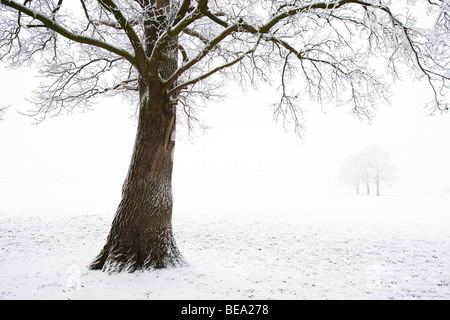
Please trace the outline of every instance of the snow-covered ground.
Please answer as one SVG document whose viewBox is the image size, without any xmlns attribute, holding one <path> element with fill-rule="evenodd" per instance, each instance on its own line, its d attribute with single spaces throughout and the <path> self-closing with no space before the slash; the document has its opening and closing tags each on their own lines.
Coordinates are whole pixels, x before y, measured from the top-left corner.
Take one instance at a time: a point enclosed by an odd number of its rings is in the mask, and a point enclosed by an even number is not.
<svg viewBox="0 0 450 320">
<path fill-rule="evenodd" d="M 99 271 L 85 269 L 104 244 L 114 213 L 108 210 L 79 211 L 75 209 L 39 211 L 16 212 L 0 207 L 0 299 L 450 299 L 450 195 L 394 195 L 381 197 L 344 194 L 322 194 L 285 190 L 279 193 L 278 201 L 273 201 L 268 190 L 256 190 L 244 193 L 239 190 L 218 192 L 215 196 L 202 197 L 202 189 L 195 193 L 198 197 L 188 197 L 175 193 L 174 229 L 179 247 L 192 266 L 186 268 L 110 275 Z"/>
</svg>

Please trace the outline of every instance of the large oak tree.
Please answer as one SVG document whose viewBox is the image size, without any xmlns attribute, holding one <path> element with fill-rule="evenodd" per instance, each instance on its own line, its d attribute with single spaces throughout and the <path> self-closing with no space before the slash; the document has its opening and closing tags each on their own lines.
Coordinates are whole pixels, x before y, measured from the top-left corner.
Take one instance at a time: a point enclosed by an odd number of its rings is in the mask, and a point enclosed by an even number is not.
<svg viewBox="0 0 450 320">
<path fill-rule="evenodd" d="M 352 0 L 209 0 L 26 0 L 22 1 L 0 0 L 0 59 L 11 65 L 38 64 L 45 79 L 36 94 L 34 116 L 40 121 L 47 117 L 70 112 L 77 107 L 89 107 L 94 99 L 104 95 L 125 94 L 135 99 L 138 122 L 135 144 L 120 203 L 104 248 L 90 267 L 112 272 L 177 266 L 186 264 L 174 241 L 172 230 L 172 190 L 171 183 L 176 124 L 182 120 L 191 125 L 196 119 L 195 109 L 201 98 L 210 98 L 223 81 L 233 77 L 243 84 L 256 85 L 263 81 L 277 84 L 277 98 L 273 105 L 276 116 L 291 123 L 297 132 L 302 128 L 301 103 L 308 100 L 351 105 L 356 117 L 370 117 L 375 104 L 388 97 L 386 74 L 396 77 L 405 65 L 414 77 L 425 77 L 430 87 L 430 107 L 432 111 L 446 110 L 445 95 L 449 85 L 449 0 L 423 1 L 409 11 L 403 9 L 414 4 L 395 2 L 395 6 L 383 0 L 356 1 Z M 414 16 L 414 12 L 431 15 L 433 23 L 423 23 Z M 383 70 L 374 68 L 383 62 Z"/>
</svg>

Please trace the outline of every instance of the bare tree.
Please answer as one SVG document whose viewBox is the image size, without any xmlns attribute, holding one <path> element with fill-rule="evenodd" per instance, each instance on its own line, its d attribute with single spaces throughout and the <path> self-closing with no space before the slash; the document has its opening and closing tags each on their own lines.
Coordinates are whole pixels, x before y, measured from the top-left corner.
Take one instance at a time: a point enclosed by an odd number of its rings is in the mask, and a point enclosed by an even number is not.
<svg viewBox="0 0 450 320">
<path fill-rule="evenodd" d="M 365 180 L 366 173 L 365 175 L 366 170 L 363 163 L 361 159 L 361 154 L 354 154 L 343 162 L 341 166 L 340 179 L 341 181 L 350 185 L 355 188 L 356 194 L 360 194 L 360 186 Z"/>
<path fill-rule="evenodd" d="M 447 110 L 445 95 L 449 86 L 449 2 L 445 0 L 427 1 L 426 6 L 436 23 L 426 28 L 420 26 L 413 15 L 397 13 L 391 5 L 381 0 L 268 0 L 81 0 L 77 1 L 49 0 L 0 1 L 0 59 L 12 65 L 37 63 L 45 80 L 37 92 L 35 116 L 40 121 L 47 117 L 70 112 L 77 106 L 91 107 L 96 98 L 106 95 L 125 94 L 135 99 L 138 122 L 135 146 L 119 206 L 104 248 L 92 264 L 91 268 L 114 271 L 172 267 L 185 263 L 175 243 L 172 232 L 172 200 L 171 183 L 176 123 L 183 119 L 190 125 L 195 122 L 198 98 L 210 99 L 224 81 L 233 77 L 241 83 L 255 86 L 262 81 L 278 84 L 278 99 L 273 104 L 275 116 L 300 133 L 303 127 L 301 103 L 307 99 L 323 103 L 350 104 L 357 117 L 370 117 L 377 102 L 387 99 L 387 80 L 370 61 L 383 60 L 386 68 L 395 78 L 399 73 L 399 65 L 406 65 L 413 74 L 427 79 L 432 97 L 431 110 Z"/>
<path fill-rule="evenodd" d="M 375 184 L 376 188 L 376 195 L 380 196 L 380 186 L 382 182 L 389 185 L 398 177 L 396 168 L 391 161 L 390 154 L 381 145 L 373 145 L 360 152 L 351 156 L 342 163 L 340 179 L 344 182 L 354 186 L 356 189 L 357 194 L 359 194 L 359 188 L 361 184 L 365 184 L 367 195 L 370 195 L 370 184 Z"/>
<path fill-rule="evenodd" d="M 390 185 L 393 181 L 397 179 L 397 168 L 392 164 L 390 155 L 382 146 L 378 145 L 374 145 L 369 147 L 363 151 L 364 160 L 367 174 L 367 181 L 375 184 L 376 188 L 376 195 L 380 197 L 380 187 L 381 183 L 386 183 L 384 184 Z"/>
</svg>

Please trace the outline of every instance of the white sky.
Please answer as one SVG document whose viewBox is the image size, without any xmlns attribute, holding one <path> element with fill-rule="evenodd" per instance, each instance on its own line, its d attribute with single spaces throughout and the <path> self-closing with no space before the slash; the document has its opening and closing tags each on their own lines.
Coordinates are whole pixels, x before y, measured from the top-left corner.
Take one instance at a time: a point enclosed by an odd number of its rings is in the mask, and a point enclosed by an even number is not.
<svg viewBox="0 0 450 320">
<path fill-rule="evenodd" d="M 275 201 L 289 190 L 352 193 L 353 189 L 337 182 L 340 167 L 344 159 L 372 144 L 383 144 L 391 154 L 393 163 L 399 168 L 401 179 L 391 188 L 382 190 L 386 194 L 450 192 L 450 154 L 447 139 L 450 135 L 449 115 L 430 115 L 423 105 L 431 99 L 424 83 L 403 82 L 398 84 L 391 106 L 380 106 L 372 123 L 360 122 L 348 114 L 348 109 L 329 107 L 325 113 L 313 106 L 306 108 L 306 130 L 303 142 L 291 133 L 286 133 L 279 124 L 274 123 L 265 92 L 250 91 L 246 96 L 240 92 L 223 103 L 216 103 L 209 106 L 202 119 L 212 128 L 204 135 L 190 142 L 179 134 L 184 130 L 178 130 L 175 158 L 174 185 L 176 199 L 195 201 L 208 195 L 238 197 L 255 191 Z M 135 129 L 128 104 L 120 99 L 106 99 L 94 112 L 80 113 L 48 119 L 37 127 L 31 124 L 32 119 L 17 114 L 16 110 L 25 110 L 31 107 L 25 98 L 31 98 L 31 90 L 37 82 L 27 70 L 8 71 L 2 66 L 0 72 L 2 105 L 12 105 L 0 125 L 0 211 L 19 206 L 24 210 L 48 203 L 50 198 L 57 207 L 57 199 L 72 206 L 114 209 L 120 196 L 120 189 L 127 170 L 133 144 Z"/>
</svg>

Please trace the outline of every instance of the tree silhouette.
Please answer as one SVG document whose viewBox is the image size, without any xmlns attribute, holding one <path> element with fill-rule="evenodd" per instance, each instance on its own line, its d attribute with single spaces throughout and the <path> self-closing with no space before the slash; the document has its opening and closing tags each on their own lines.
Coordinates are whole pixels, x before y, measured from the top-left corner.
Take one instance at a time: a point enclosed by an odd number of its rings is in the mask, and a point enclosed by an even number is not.
<svg viewBox="0 0 450 320">
<path fill-rule="evenodd" d="M 380 197 L 380 189 L 382 183 L 389 185 L 398 178 L 397 170 L 391 161 L 390 154 L 381 145 L 372 145 L 360 152 L 351 156 L 342 163 L 340 179 L 344 182 L 354 186 L 358 195 L 360 184 L 365 184 L 368 196 L 370 193 L 370 184 L 375 184 L 376 188 L 376 195 Z"/>
</svg>

